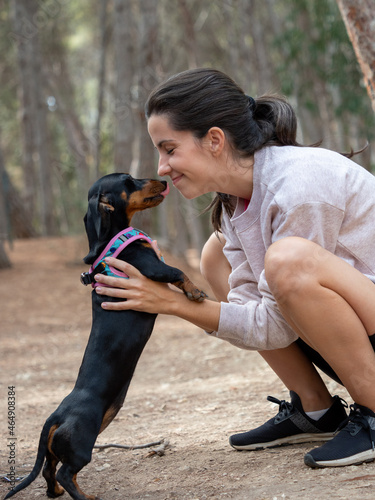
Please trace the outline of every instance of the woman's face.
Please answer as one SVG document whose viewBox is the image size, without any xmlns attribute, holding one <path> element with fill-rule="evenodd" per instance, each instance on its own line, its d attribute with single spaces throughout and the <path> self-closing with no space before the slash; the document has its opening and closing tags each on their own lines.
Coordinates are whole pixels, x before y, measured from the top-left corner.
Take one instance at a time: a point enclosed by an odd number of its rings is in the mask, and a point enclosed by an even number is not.
<svg viewBox="0 0 375 500">
<path fill-rule="evenodd" d="M 151 115 L 148 121 L 148 131 L 153 143 L 159 154 L 158 175 L 163 176 L 169 175 L 174 185 L 186 199 L 192 199 L 206 193 L 218 190 L 217 173 L 217 164 L 214 152 L 215 142 L 209 134 L 200 140 L 194 137 L 192 133 L 188 131 L 177 131 L 171 128 L 168 118 L 164 115 Z"/>
</svg>

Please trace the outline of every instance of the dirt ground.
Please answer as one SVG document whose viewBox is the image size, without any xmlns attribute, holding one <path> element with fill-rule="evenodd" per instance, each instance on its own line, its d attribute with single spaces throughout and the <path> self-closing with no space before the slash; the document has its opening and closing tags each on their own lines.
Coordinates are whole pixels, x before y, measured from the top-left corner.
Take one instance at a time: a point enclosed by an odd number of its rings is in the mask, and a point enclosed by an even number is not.
<svg viewBox="0 0 375 500">
<path fill-rule="evenodd" d="M 237 452 L 228 445 L 228 437 L 233 433 L 252 428 L 274 415 L 278 407 L 266 401 L 267 394 L 288 400 L 288 393 L 257 353 L 239 350 L 224 342 L 210 338 L 197 328 L 177 318 L 159 316 L 152 336 L 140 360 L 124 406 L 114 421 L 98 438 L 98 444 L 113 443 L 135 446 L 164 439 L 170 441 L 163 456 L 150 453 L 150 449 L 124 450 L 113 448 L 94 450 L 92 461 L 77 477 L 84 492 L 97 495 L 104 500 L 145 499 L 159 500 L 248 499 L 359 499 L 374 499 L 375 464 L 332 469 L 313 470 L 303 465 L 303 455 L 313 446 L 308 444 L 254 452 Z M 16 386 L 16 476 L 24 476 L 30 471 L 34 462 L 40 431 L 43 423 L 73 386 L 91 326 L 90 290 L 79 283 L 79 275 L 87 267 L 79 263 L 86 251 L 85 241 L 79 238 L 18 240 L 10 253 L 13 269 L 0 272 L 1 334 L 1 396 L 0 427 L 1 431 L 0 496 L 4 496 L 9 486 L 3 475 L 9 475 L 10 438 L 7 422 L 7 402 L 8 386 Z M 15 497 L 19 500 L 45 498 L 45 481 L 40 475 L 33 484 Z M 350 401 L 345 391 L 333 382 L 328 381 L 331 391 Z M 191 276 L 204 287 L 197 271 L 185 267 Z"/>
</svg>

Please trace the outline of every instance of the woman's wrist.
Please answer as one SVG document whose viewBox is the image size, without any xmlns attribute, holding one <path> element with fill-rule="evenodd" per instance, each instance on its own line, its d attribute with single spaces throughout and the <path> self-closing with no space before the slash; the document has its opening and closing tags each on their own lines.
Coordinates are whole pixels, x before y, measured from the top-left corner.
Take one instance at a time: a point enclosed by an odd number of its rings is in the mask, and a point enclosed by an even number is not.
<svg viewBox="0 0 375 500">
<path fill-rule="evenodd" d="M 210 331 L 217 331 L 219 323 L 221 304 L 218 302 L 208 299 L 201 302 L 195 302 L 188 299 L 184 294 L 175 291 L 175 295 L 168 306 L 168 310 L 167 314 L 176 316 L 188 321 L 205 330 Z"/>
<path fill-rule="evenodd" d="M 165 307 L 165 311 L 161 311 L 162 314 L 172 315 L 176 316 L 180 316 L 180 315 L 184 309 L 189 307 L 192 303 L 185 295 L 184 293 L 179 290 L 171 288 L 168 284 L 168 297 L 162 299 Z"/>
</svg>

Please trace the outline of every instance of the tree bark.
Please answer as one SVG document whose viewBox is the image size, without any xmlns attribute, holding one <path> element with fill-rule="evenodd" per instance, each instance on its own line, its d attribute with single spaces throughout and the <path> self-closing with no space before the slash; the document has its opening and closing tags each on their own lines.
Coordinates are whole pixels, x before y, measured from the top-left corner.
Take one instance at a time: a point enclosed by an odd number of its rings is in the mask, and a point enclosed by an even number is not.
<svg viewBox="0 0 375 500">
<path fill-rule="evenodd" d="M 264 9 L 264 2 L 260 2 L 255 0 L 245 1 L 247 0 L 241 2 L 242 15 L 243 15 L 242 19 L 246 19 L 249 26 L 249 30 L 253 43 L 251 52 L 253 52 L 255 71 L 253 76 L 250 81 L 257 79 L 257 86 L 258 92 L 264 93 L 273 92 L 275 87 L 275 73 L 272 68 L 269 51 L 265 42 L 268 31 L 265 26 L 265 24 L 270 22 L 267 16 L 263 16 L 262 9 Z M 263 17 L 263 22 L 258 21 Z"/>
<path fill-rule="evenodd" d="M 96 179 L 100 177 L 101 145 L 101 123 L 103 112 L 103 105 L 106 74 L 106 64 L 108 43 L 110 38 L 110 29 L 108 25 L 108 0 L 101 0 L 100 24 L 101 34 L 100 61 L 98 81 L 98 93 L 97 118 L 95 128 L 95 141 L 96 145 L 95 158 L 95 177 Z"/>
<path fill-rule="evenodd" d="M 95 138 L 89 138 L 85 132 L 80 119 L 76 112 L 75 107 L 74 100 L 75 89 L 71 81 L 69 71 L 66 63 L 64 50 L 61 46 L 58 53 L 54 52 L 54 57 L 58 58 L 60 64 L 50 64 L 51 70 L 47 72 L 48 84 L 52 93 L 56 98 L 57 106 L 57 111 L 62 121 L 69 149 L 74 160 L 77 178 L 78 192 L 80 197 L 82 196 L 86 197 L 86 193 L 89 186 L 89 165 L 87 159 L 94 152 Z"/>
<path fill-rule="evenodd" d="M 140 138 L 139 161 L 136 171 L 138 177 L 151 177 L 155 175 L 155 151 L 147 130 L 147 124 L 144 110 L 144 106 L 150 92 L 157 82 L 156 73 L 157 22 L 157 3 L 153 0 L 140 0 L 139 5 L 140 10 L 139 35 L 139 45 L 137 65 L 138 89 L 138 116 L 140 120 Z"/>
<path fill-rule="evenodd" d="M 25 206 L 33 218 L 35 208 L 37 188 L 36 163 L 34 159 L 34 141 L 33 118 L 35 115 L 35 102 L 33 98 L 31 83 L 32 79 L 32 69 L 29 63 L 32 59 L 32 45 L 28 42 L 28 38 L 36 35 L 36 28 L 29 21 L 26 16 L 24 4 L 19 1 L 14 1 L 12 5 L 12 12 L 14 32 L 10 33 L 10 38 L 16 43 L 20 82 L 19 89 L 19 98 L 21 102 L 22 140 L 22 151 L 23 173 Z"/>
<path fill-rule="evenodd" d="M 39 184 L 39 215 L 42 234 L 54 234 L 56 226 L 54 222 L 51 174 L 50 143 L 47 124 L 47 107 L 43 93 L 44 83 L 42 76 L 42 64 L 38 33 L 38 30 L 34 23 L 39 6 L 35 0 L 14 0 L 14 26 L 13 39 L 17 42 L 19 68 L 22 91 L 23 118 L 24 164 L 25 189 L 29 189 L 29 182 L 32 187 L 28 194 L 30 200 L 29 207 L 31 211 L 35 201 L 36 185 Z"/>
<path fill-rule="evenodd" d="M 134 84 L 134 46 L 135 46 L 132 28 L 134 26 L 133 19 L 133 2 L 130 0 L 114 0 L 114 45 L 115 59 L 116 81 L 114 115 L 116 128 L 114 146 L 114 163 L 116 172 L 129 172 L 132 161 L 133 153 L 134 131 L 134 124 L 132 106 L 132 87 Z"/>
<path fill-rule="evenodd" d="M 6 209 L 6 196 L 5 173 L 5 168 L 2 153 L 0 149 L 0 269 L 3 269 L 11 267 L 11 264 L 5 249 L 4 245 L 5 241 L 10 240 L 9 229 L 9 215 Z"/>
<path fill-rule="evenodd" d="M 373 109 L 375 112 L 375 45 L 374 22 L 374 4 L 373 0 L 337 0 L 338 5 L 355 52 L 364 77 L 364 81 L 372 104 Z"/>
<path fill-rule="evenodd" d="M 190 240 L 190 245 L 200 253 L 206 240 L 202 224 L 202 220 L 197 217 L 197 212 L 196 208 L 197 200 L 189 200 L 181 199 L 181 195 L 174 198 L 176 205 L 173 211 L 177 232 L 177 242 L 173 247 L 179 254 L 184 254 L 189 247 L 189 238 Z M 183 20 L 183 24 L 185 49 L 187 56 L 189 69 L 193 69 L 199 67 L 199 62 L 195 29 L 192 15 L 186 0 L 179 0 L 179 5 Z M 230 31 L 230 27 L 227 29 Z"/>
<path fill-rule="evenodd" d="M 5 193 L 6 215 L 8 219 L 8 232 L 10 238 L 29 238 L 36 237 L 39 236 L 33 226 L 30 214 L 24 206 L 24 202 L 11 180 L 5 169 L 4 169 L 2 177 L 2 185 L 1 187 Z"/>
<path fill-rule="evenodd" d="M 150 92 L 157 82 L 156 73 L 156 56 L 155 58 L 157 43 L 157 3 L 153 0 L 140 0 L 138 5 L 139 9 L 138 55 L 136 72 L 138 85 L 137 115 L 139 140 L 138 147 L 138 154 L 133 163 L 131 170 L 132 175 L 139 178 L 151 178 L 155 177 L 155 151 L 147 130 L 147 124 L 144 109 L 145 102 Z M 135 221 L 147 232 L 151 232 L 151 222 L 152 212 L 146 211 L 137 214 Z"/>
<path fill-rule="evenodd" d="M 185 48 L 187 55 L 188 61 L 188 65 L 189 69 L 197 68 L 199 64 L 198 61 L 198 54 L 196 38 L 193 19 L 186 0 L 178 0 L 179 5 L 181 12 L 183 20 L 183 26 L 185 34 L 184 41 L 185 39 Z"/>
</svg>

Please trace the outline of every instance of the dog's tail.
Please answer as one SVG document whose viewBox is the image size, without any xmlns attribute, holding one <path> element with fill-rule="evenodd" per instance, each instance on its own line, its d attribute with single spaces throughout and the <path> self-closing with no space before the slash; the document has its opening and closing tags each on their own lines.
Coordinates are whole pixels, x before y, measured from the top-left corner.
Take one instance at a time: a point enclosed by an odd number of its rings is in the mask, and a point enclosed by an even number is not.
<svg viewBox="0 0 375 500">
<path fill-rule="evenodd" d="M 52 426 L 57 423 L 48 419 L 44 425 L 41 434 L 39 442 L 37 455 L 35 463 L 33 469 L 27 477 L 19 484 L 11 490 L 9 492 L 4 498 L 4 500 L 10 498 L 14 495 L 28 486 L 34 481 L 39 474 L 41 470 L 44 463 L 47 451 L 49 435 Z"/>
</svg>

